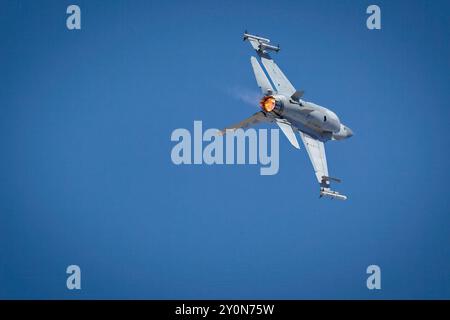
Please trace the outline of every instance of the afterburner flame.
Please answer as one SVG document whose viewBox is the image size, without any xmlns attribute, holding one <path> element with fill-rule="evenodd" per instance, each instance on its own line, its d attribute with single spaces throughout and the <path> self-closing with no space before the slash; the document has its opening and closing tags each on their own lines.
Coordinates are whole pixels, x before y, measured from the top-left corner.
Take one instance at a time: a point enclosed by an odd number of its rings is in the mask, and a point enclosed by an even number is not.
<svg viewBox="0 0 450 320">
<path fill-rule="evenodd" d="M 261 99 L 260 104 L 261 108 L 267 112 L 271 112 L 275 107 L 276 106 L 276 102 L 275 98 L 271 96 L 268 96 Z"/>
</svg>

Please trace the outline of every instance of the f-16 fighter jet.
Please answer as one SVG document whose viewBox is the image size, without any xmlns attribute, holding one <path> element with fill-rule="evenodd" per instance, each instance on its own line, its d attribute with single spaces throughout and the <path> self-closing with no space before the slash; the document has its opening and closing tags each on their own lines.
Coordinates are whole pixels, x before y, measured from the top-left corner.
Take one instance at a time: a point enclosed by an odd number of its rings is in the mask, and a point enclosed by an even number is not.
<svg viewBox="0 0 450 320">
<path fill-rule="evenodd" d="M 320 185 L 320 197 L 328 197 L 341 200 L 347 200 L 346 196 L 330 188 L 330 182 L 340 182 L 340 179 L 329 177 L 324 143 L 330 140 L 344 140 L 354 135 L 351 129 L 342 123 L 334 112 L 326 108 L 302 99 L 303 91 L 296 90 L 268 53 L 271 51 L 278 52 L 280 47 L 271 45 L 269 39 L 245 33 L 243 38 L 251 43 L 259 58 L 251 56 L 251 63 L 257 83 L 262 92 L 263 96 L 260 102 L 261 111 L 242 121 L 221 131 L 221 135 L 230 130 L 244 129 L 262 122 L 275 122 L 293 146 L 298 149 L 300 148 L 295 133 L 298 132 L 307 151 L 315 172 L 316 177 Z M 264 66 L 265 73 L 259 62 Z"/>
</svg>

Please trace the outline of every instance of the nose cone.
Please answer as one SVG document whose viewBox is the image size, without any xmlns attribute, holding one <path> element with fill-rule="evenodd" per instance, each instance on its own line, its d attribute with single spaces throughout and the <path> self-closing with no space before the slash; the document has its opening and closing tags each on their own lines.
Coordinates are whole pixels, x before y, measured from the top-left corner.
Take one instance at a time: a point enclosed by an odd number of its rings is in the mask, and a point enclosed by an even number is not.
<svg viewBox="0 0 450 320">
<path fill-rule="evenodd" d="M 348 138 L 353 136 L 353 131 L 348 127 L 346 127 L 347 136 Z"/>
</svg>

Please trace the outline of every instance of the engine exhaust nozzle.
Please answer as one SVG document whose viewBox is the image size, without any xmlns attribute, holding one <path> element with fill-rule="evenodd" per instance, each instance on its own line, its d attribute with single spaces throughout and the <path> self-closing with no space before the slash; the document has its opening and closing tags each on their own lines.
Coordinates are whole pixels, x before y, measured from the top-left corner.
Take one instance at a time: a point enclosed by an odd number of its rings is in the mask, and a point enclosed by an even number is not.
<svg viewBox="0 0 450 320">
<path fill-rule="evenodd" d="M 270 112 L 274 110 L 276 105 L 276 99 L 272 96 L 265 96 L 267 97 L 262 98 L 260 102 L 260 105 L 263 110 L 267 112 Z"/>
</svg>

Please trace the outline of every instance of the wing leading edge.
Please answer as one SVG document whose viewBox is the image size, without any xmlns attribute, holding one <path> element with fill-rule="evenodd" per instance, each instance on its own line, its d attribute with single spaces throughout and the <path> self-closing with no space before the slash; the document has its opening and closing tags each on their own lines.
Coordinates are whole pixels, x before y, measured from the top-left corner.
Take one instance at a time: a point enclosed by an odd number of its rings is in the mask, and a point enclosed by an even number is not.
<svg viewBox="0 0 450 320">
<path fill-rule="evenodd" d="M 319 183 L 322 183 L 322 177 L 328 176 L 328 170 L 325 150 L 323 142 L 316 139 L 300 131 L 300 135 L 308 154 L 314 169 L 316 177 Z"/>
<path fill-rule="evenodd" d="M 340 182 L 340 180 L 335 178 L 328 177 L 328 169 L 326 155 L 324 146 L 323 142 L 314 138 L 307 134 L 300 131 L 300 135 L 304 144 L 315 172 L 316 177 L 321 187 L 320 194 L 321 197 L 324 196 L 341 200 L 345 200 L 348 198 L 346 196 L 339 193 L 330 189 L 330 181 Z"/>
</svg>

